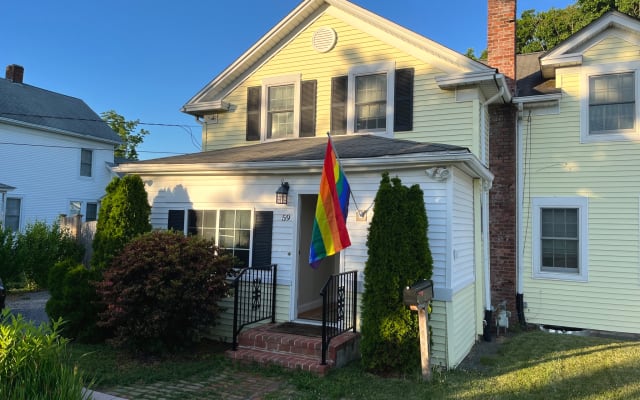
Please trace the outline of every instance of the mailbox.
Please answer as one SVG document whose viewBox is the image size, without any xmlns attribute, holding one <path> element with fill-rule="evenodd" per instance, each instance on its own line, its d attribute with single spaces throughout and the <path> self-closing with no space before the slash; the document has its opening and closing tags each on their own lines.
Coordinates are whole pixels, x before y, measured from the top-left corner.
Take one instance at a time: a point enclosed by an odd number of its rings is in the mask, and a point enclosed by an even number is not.
<svg viewBox="0 0 640 400">
<path fill-rule="evenodd" d="M 419 308 L 425 308 L 430 300 L 433 298 L 433 284 L 432 280 L 422 280 L 417 282 L 410 287 L 405 288 L 403 292 L 403 300 L 405 305 L 409 306 L 412 310 L 416 310 Z"/>
</svg>

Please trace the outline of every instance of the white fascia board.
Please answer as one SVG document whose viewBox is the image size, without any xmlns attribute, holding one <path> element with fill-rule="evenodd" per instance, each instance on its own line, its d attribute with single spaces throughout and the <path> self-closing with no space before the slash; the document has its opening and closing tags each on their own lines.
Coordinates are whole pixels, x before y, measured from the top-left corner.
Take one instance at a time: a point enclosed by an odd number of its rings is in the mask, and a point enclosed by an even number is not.
<svg viewBox="0 0 640 400">
<path fill-rule="evenodd" d="M 118 141 L 101 138 L 95 136 L 84 134 L 69 131 L 31 123 L 10 119 L 0 117 L 0 123 L 4 123 L 10 125 L 31 129 L 43 132 L 47 132 L 93 141 L 113 145 L 117 145 L 121 144 L 121 141 Z"/>
<path fill-rule="evenodd" d="M 513 97 L 513 103 L 517 104 L 521 104 L 525 107 L 530 106 L 534 106 L 538 103 L 543 103 L 547 104 L 553 102 L 555 103 L 560 101 L 562 97 L 562 93 L 555 93 L 551 94 L 541 95 L 518 97 Z"/>
<path fill-rule="evenodd" d="M 114 168 L 114 172 L 153 175 L 278 175 L 285 171 L 289 174 L 321 173 L 324 160 L 296 161 L 278 161 L 227 163 L 168 164 L 146 164 L 131 163 L 121 164 Z M 466 151 L 455 152 L 419 153 L 359 159 L 341 159 L 341 166 L 348 172 L 364 172 L 369 171 L 373 168 L 396 169 L 423 168 L 448 164 L 454 164 L 462 170 L 473 177 L 492 182 L 494 175 L 473 154 Z"/>
<path fill-rule="evenodd" d="M 215 101 L 188 104 L 184 105 L 181 110 L 183 112 L 189 114 L 200 116 L 208 112 L 216 112 L 214 111 L 224 112 L 228 111 L 230 107 L 230 103 L 220 100 Z"/>
<path fill-rule="evenodd" d="M 496 86 L 496 94 L 503 86 L 505 89 L 503 99 L 506 104 L 511 100 L 511 93 L 507 86 L 506 79 L 504 75 L 496 72 L 494 69 L 490 71 L 483 71 L 436 77 L 435 80 L 439 87 L 444 90 L 453 90 L 463 86 L 478 85 L 489 83 L 494 83 Z"/>
<path fill-rule="evenodd" d="M 540 59 L 540 64 L 543 77 L 547 79 L 554 78 L 556 68 L 567 67 L 582 65 L 583 59 L 582 54 L 576 53 L 572 53 L 570 54 L 564 54 L 553 57 L 544 57 Z"/>
</svg>

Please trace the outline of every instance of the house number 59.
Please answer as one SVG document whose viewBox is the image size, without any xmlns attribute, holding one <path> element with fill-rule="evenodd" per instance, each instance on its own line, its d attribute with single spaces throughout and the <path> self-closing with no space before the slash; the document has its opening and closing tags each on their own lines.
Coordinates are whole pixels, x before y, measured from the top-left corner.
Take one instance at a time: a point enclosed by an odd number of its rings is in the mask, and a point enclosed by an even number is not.
<svg viewBox="0 0 640 400">
<path fill-rule="evenodd" d="M 282 217 L 282 221 L 290 221 L 291 217 L 291 215 L 289 214 L 283 214 Z"/>
</svg>

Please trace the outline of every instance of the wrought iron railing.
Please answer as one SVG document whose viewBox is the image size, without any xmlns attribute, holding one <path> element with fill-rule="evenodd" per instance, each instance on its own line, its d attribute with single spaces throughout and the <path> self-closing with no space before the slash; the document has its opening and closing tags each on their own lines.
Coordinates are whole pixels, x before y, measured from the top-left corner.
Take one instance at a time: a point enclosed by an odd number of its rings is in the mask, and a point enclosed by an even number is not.
<svg viewBox="0 0 640 400">
<path fill-rule="evenodd" d="M 232 283 L 234 292 L 233 335 L 233 350 L 237 350 L 238 344 L 238 334 L 247 325 L 268 319 L 275 324 L 276 295 L 277 263 L 265 266 L 244 268 L 238 272 Z"/>
<path fill-rule="evenodd" d="M 326 361 L 329 342 L 335 337 L 347 331 L 352 330 L 356 333 L 357 293 L 357 271 L 350 271 L 330 276 L 320 293 L 323 298 L 322 337 L 322 365 L 326 365 Z"/>
</svg>

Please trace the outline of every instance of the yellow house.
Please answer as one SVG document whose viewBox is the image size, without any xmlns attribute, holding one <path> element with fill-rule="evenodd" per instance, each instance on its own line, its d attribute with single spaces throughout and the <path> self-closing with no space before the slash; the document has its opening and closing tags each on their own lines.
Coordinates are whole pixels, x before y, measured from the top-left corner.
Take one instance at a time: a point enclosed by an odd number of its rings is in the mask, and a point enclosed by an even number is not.
<svg viewBox="0 0 640 400">
<path fill-rule="evenodd" d="M 524 312 L 527 322 L 555 327 L 640 333 L 640 252 L 639 248 L 640 162 L 640 104 L 638 97 L 640 90 L 640 21 L 618 12 L 609 12 L 546 53 L 518 56 L 519 93 L 513 102 L 519 106 L 518 141 L 518 224 L 519 228 L 518 291 L 524 295 Z"/>
<path fill-rule="evenodd" d="M 309 313 L 320 305 L 320 290 L 330 276 L 347 271 L 357 271 L 357 292 L 362 293 L 367 254 L 366 239 L 374 199 L 383 171 L 399 177 L 405 185 L 417 184 L 422 188 L 429 221 L 428 236 L 434 261 L 434 295 L 432 321 L 432 364 L 452 369 L 464 358 L 484 329 L 484 312 L 491 309 L 488 244 L 488 194 L 493 178 L 488 166 L 489 105 L 512 101 L 503 74 L 344 0 L 305 0 L 184 105 L 182 111 L 195 116 L 202 125 L 203 152 L 121 165 L 117 171 L 142 175 L 152 204 L 152 223 L 155 228 L 172 228 L 210 236 L 249 265 L 277 263 L 276 321 L 319 324 Z M 309 242 L 327 136 L 330 131 L 355 198 L 346 222 L 353 244 L 315 270 L 308 266 Z M 226 314 L 213 335 L 231 341 L 232 315 Z M 287 204 L 275 204 L 275 193 L 286 181 L 288 192 Z"/>
</svg>

